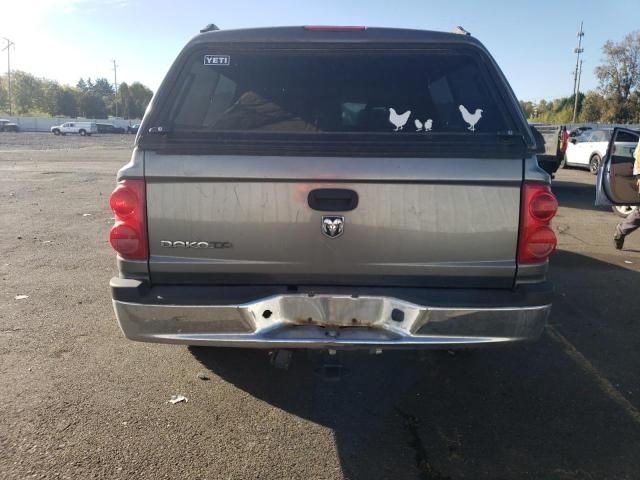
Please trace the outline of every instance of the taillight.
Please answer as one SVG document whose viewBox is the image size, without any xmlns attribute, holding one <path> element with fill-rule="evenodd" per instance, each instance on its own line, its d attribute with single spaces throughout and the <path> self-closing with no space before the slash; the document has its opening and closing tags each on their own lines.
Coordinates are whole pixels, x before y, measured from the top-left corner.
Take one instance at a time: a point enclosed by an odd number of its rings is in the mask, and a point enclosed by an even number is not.
<svg viewBox="0 0 640 480">
<path fill-rule="evenodd" d="M 548 185 L 540 183 L 524 183 L 522 195 L 522 202 L 521 219 L 518 250 L 518 261 L 523 264 L 540 263 L 546 260 L 555 250 L 557 243 L 557 238 L 550 226 L 551 220 L 557 211 L 558 205 L 556 197 L 552 194 Z"/>
<path fill-rule="evenodd" d="M 562 139 L 560 149 L 561 153 L 565 153 L 568 147 L 569 135 L 568 131 L 566 129 L 562 131 Z"/>
<path fill-rule="evenodd" d="M 123 258 L 134 260 L 146 260 L 148 256 L 148 250 L 146 217 L 145 186 L 143 180 L 123 180 L 116 188 L 110 196 L 110 206 L 115 215 L 115 223 L 110 232 L 109 241 L 114 250 Z"/>
<path fill-rule="evenodd" d="M 535 219 L 542 222 L 550 222 L 557 211 L 558 203 L 556 197 L 548 190 L 540 191 L 536 191 L 535 194 L 531 196 L 528 206 L 530 215 Z"/>
</svg>

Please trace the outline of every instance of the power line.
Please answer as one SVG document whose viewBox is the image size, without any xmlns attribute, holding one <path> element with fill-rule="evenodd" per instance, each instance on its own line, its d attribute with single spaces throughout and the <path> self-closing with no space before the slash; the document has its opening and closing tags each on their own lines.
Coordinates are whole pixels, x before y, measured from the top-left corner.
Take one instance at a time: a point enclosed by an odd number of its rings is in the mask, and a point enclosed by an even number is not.
<svg viewBox="0 0 640 480">
<path fill-rule="evenodd" d="M 7 42 L 6 46 L 2 51 L 7 50 L 7 67 L 8 89 L 8 94 L 9 114 L 11 117 L 12 113 L 12 91 L 11 78 L 10 55 L 10 47 L 14 46 L 13 47 L 15 51 L 15 44 L 16 43 L 5 37 L 2 38 Z"/>
<path fill-rule="evenodd" d="M 576 65 L 574 73 L 574 97 L 575 95 L 574 103 L 573 116 L 572 123 L 576 123 L 578 102 L 580 77 L 582 69 L 582 61 L 580 60 L 580 56 L 584 51 L 581 45 L 584 36 L 583 25 L 583 21 L 581 21 L 580 30 L 577 34 L 578 40 L 578 46 L 574 50 L 577 56 L 576 61 Z"/>
</svg>

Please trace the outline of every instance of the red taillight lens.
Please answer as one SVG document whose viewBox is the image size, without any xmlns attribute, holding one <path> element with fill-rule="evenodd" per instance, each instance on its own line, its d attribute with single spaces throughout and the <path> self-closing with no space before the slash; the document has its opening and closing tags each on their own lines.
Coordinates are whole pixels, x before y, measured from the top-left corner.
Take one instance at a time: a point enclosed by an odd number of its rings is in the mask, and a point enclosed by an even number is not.
<svg viewBox="0 0 640 480">
<path fill-rule="evenodd" d="M 140 236 L 139 232 L 129 225 L 119 222 L 111 229 L 109 241 L 114 249 L 123 256 L 131 255 L 138 251 L 140 247 Z"/>
<path fill-rule="evenodd" d="M 548 185 L 540 183 L 524 183 L 522 197 L 522 208 L 518 250 L 518 261 L 523 264 L 540 263 L 546 260 L 555 250 L 557 243 L 557 238 L 550 226 L 551 220 L 557 211 L 558 205 L 557 200 L 550 190 Z"/>
<path fill-rule="evenodd" d="M 145 186 L 143 180 L 123 180 L 116 188 L 110 198 L 110 206 L 115 215 L 115 223 L 110 232 L 109 241 L 116 252 L 125 259 L 138 260 L 148 260 L 148 250 L 146 217 Z"/>
<path fill-rule="evenodd" d="M 554 195 L 549 192 L 544 191 L 536 193 L 530 200 L 529 207 L 529 213 L 537 220 L 544 222 L 549 222 L 557 212 L 558 204 L 557 200 Z"/>
<path fill-rule="evenodd" d="M 525 245 L 527 252 L 531 258 L 538 259 L 544 259 L 551 255 L 555 249 L 557 244 L 557 240 L 555 234 L 551 228 L 546 226 L 543 226 L 533 231 L 525 240 Z"/>
<path fill-rule="evenodd" d="M 120 216 L 126 216 L 131 214 L 134 210 L 138 201 L 136 194 L 132 189 L 121 183 L 113 192 L 110 198 L 110 207 L 114 213 Z"/>
</svg>

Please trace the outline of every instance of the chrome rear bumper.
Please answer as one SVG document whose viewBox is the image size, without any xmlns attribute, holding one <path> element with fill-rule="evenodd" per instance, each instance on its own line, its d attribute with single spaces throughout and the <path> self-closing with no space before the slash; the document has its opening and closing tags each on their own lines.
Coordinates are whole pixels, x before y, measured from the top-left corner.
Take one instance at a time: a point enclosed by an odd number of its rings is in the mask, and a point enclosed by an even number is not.
<svg viewBox="0 0 640 480">
<path fill-rule="evenodd" d="M 388 296 L 355 296 L 331 294 L 282 294 L 244 303 L 225 305 L 179 305 L 152 303 L 137 303 L 114 299 L 113 304 L 120 327 L 127 338 L 138 341 L 213 346 L 261 348 L 417 348 L 458 347 L 532 340 L 539 338 L 547 320 L 552 305 L 462 308 L 420 305 Z"/>
</svg>

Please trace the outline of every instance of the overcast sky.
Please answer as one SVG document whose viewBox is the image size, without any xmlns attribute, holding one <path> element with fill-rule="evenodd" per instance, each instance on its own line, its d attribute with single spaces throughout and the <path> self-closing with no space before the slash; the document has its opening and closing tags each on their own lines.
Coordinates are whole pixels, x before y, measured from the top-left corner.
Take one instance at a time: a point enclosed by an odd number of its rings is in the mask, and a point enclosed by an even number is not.
<svg viewBox="0 0 640 480">
<path fill-rule="evenodd" d="M 601 48 L 606 39 L 619 40 L 627 33 L 640 28 L 637 0 L 620 0 L 610 7 L 600 1 L 597 8 L 591 2 L 566 0 L 562 1 L 510 2 L 462 0 L 458 1 L 324 0 L 290 0 L 232 1 L 180 0 L 3 0 L 0 9 L 0 37 L 9 37 L 17 46 L 11 51 L 13 68 L 74 85 L 81 76 L 106 77 L 113 83 L 112 59 L 118 62 L 118 81 L 140 81 L 155 90 L 179 50 L 204 24 L 213 23 L 224 29 L 263 26 L 316 24 L 386 26 L 449 31 L 454 25 L 462 25 L 487 46 L 505 72 L 520 99 L 534 100 L 568 95 L 572 93 L 576 35 L 581 18 L 585 21 L 583 91 L 598 86 L 593 71 L 601 58 Z M 0 54 L 0 71 L 6 72 L 6 51 Z"/>
</svg>

